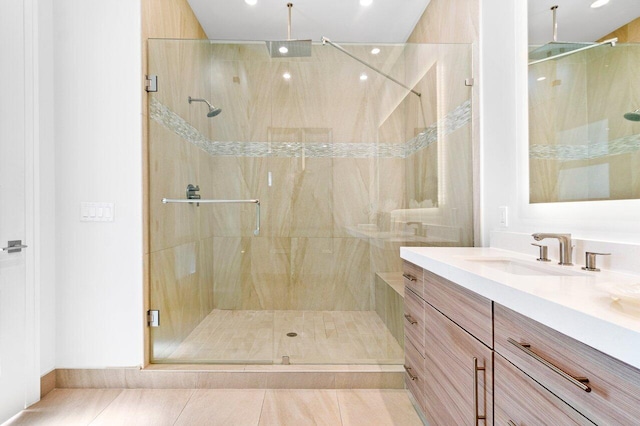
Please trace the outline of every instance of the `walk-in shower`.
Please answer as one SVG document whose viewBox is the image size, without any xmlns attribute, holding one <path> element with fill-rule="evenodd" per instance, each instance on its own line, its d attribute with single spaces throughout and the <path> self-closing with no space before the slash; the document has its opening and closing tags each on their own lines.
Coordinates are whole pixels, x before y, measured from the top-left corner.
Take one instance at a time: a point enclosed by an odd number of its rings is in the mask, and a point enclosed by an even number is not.
<svg viewBox="0 0 640 426">
<path fill-rule="evenodd" d="M 464 81 L 472 76 L 470 45 L 384 44 L 380 45 L 340 44 L 350 55 L 318 43 L 310 44 L 311 56 L 272 59 L 263 42 L 233 42 L 149 39 L 149 72 L 159 76 L 159 91 L 149 94 L 149 309 L 159 311 L 160 326 L 150 329 L 151 363 L 338 364 L 403 364 L 402 267 L 399 246 L 473 245 L 471 138 L 471 90 Z M 212 120 L 184 99 L 194 94 L 224 106 L 224 113 Z M 376 73 L 349 55 L 363 59 L 384 74 Z"/>
</svg>

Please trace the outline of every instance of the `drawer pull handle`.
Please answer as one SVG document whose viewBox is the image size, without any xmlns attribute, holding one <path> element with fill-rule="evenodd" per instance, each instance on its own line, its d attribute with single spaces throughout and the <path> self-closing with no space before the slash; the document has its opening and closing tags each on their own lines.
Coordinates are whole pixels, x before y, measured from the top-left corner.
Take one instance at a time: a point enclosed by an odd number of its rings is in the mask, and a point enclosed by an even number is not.
<svg viewBox="0 0 640 426">
<path fill-rule="evenodd" d="M 573 384 L 586 392 L 591 392 L 591 388 L 585 384 L 589 382 L 588 378 L 582 377 L 575 377 L 567 373 L 550 362 L 536 354 L 527 347 L 529 346 L 519 343 L 511 338 L 507 338 L 508 342 L 535 359 L 550 369 L 569 381 Z"/>
<path fill-rule="evenodd" d="M 404 317 L 413 325 L 417 324 L 417 322 L 411 315 L 407 314 L 405 314 Z"/>
<path fill-rule="evenodd" d="M 508 426 L 517 426 L 516 423 L 515 423 L 511 420 L 508 421 Z"/>
<path fill-rule="evenodd" d="M 403 273 L 403 277 L 408 280 L 412 282 L 413 282 L 417 281 L 416 277 L 413 276 L 409 274 L 405 273 Z"/>
<path fill-rule="evenodd" d="M 486 415 L 479 415 L 478 412 L 479 405 L 478 390 L 478 371 L 485 371 L 486 367 L 478 367 L 478 359 L 474 357 L 473 360 L 474 365 L 473 366 L 474 369 L 473 374 L 474 398 L 474 415 L 475 425 L 478 426 L 480 420 L 484 420 L 486 423 Z"/>
<path fill-rule="evenodd" d="M 412 381 L 414 381 L 418 379 L 418 377 L 417 376 L 412 374 L 412 368 L 405 365 L 403 366 L 405 370 L 409 376 Z"/>
</svg>

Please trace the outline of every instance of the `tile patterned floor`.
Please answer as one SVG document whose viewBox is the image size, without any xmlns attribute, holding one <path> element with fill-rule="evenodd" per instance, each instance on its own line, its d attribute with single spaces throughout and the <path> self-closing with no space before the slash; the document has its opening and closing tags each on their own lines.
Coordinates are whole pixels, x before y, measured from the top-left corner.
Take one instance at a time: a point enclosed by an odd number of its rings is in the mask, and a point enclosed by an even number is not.
<svg viewBox="0 0 640 426">
<path fill-rule="evenodd" d="M 100 425 L 183 425 L 291 426 L 317 425 L 340 426 L 389 426 L 394 425 L 419 426 L 423 424 L 411 403 L 405 390 L 269 390 L 197 389 L 55 389 L 38 403 L 25 410 L 8 422 L 5 426 L 26 425 L 60 425 L 69 426 Z"/>
<path fill-rule="evenodd" d="M 375 311 L 250 311 L 214 310 L 194 330 L 169 357 L 169 361 L 256 363 L 282 363 L 282 356 L 290 356 L 290 363 L 321 364 L 327 363 L 334 364 L 403 364 L 404 352 Z M 298 333 L 296 337 L 287 337 L 290 332 Z"/>
</svg>

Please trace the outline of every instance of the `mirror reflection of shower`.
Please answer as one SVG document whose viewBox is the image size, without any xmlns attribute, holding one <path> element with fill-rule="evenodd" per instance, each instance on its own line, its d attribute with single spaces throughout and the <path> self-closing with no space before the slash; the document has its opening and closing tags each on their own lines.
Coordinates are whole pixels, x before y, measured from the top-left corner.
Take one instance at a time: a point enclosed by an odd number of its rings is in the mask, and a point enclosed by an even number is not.
<svg viewBox="0 0 640 426">
<path fill-rule="evenodd" d="M 222 110 L 220 107 L 215 107 L 211 105 L 211 103 L 204 99 L 200 98 L 192 98 L 190 95 L 188 98 L 189 105 L 193 102 L 202 102 L 206 103 L 209 108 L 209 110 L 207 114 L 207 117 L 214 117 L 220 114 Z"/>
<path fill-rule="evenodd" d="M 624 118 L 630 121 L 640 121 L 640 109 L 637 109 L 636 111 L 630 112 L 624 114 Z"/>
</svg>

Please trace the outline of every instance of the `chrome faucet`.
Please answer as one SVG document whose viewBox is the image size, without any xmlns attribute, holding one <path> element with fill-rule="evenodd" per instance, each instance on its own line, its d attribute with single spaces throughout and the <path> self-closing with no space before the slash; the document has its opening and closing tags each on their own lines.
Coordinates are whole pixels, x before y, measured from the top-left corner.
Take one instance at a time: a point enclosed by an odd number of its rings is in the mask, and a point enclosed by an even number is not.
<svg viewBox="0 0 640 426">
<path fill-rule="evenodd" d="M 531 235 L 536 241 L 540 241 L 547 238 L 553 238 L 558 239 L 559 243 L 559 265 L 573 265 L 572 260 L 572 247 L 571 234 L 540 233 L 535 233 Z"/>
</svg>

